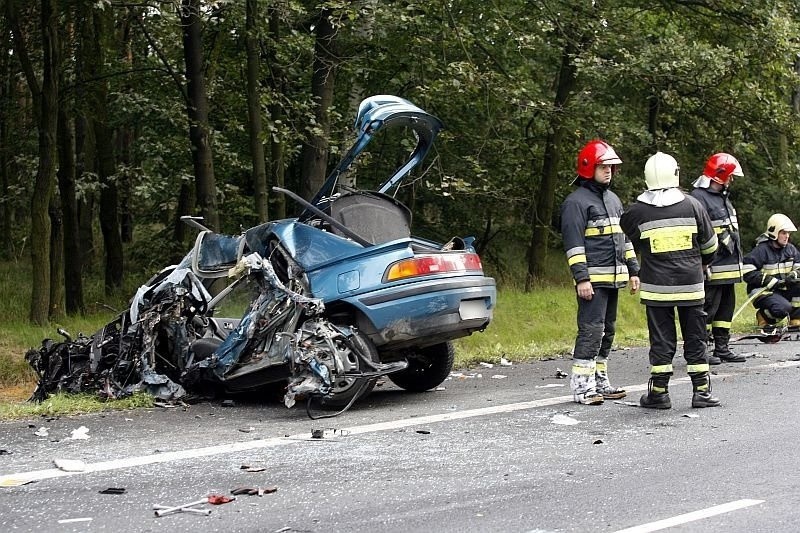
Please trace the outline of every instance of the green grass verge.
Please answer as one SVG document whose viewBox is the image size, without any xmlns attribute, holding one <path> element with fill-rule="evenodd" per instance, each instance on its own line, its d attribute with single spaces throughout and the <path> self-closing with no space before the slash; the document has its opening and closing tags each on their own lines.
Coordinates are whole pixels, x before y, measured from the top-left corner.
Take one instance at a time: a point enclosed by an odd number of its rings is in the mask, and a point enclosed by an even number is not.
<svg viewBox="0 0 800 533">
<path fill-rule="evenodd" d="M 45 401 L 40 403 L 12 401 L 8 402 L 0 402 L 0 419 L 12 419 L 57 416 L 64 416 L 113 410 L 127 410 L 153 406 L 153 397 L 146 393 L 138 393 L 126 398 L 118 400 L 103 401 L 95 396 L 84 394 L 65 394 L 61 393 L 52 396 Z"/>
</svg>

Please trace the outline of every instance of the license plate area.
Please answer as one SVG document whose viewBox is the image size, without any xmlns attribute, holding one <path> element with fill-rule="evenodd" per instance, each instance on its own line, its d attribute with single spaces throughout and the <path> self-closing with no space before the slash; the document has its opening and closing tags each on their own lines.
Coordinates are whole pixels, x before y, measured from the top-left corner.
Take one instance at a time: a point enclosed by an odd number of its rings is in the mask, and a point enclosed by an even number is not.
<svg viewBox="0 0 800 533">
<path fill-rule="evenodd" d="M 488 310 L 484 299 L 473 299 L 469 300 L 462 300 L 459 305 L 459 315 L 462 320 L 469 320 L 489 317 L 489 310 Z"/>
</svg>

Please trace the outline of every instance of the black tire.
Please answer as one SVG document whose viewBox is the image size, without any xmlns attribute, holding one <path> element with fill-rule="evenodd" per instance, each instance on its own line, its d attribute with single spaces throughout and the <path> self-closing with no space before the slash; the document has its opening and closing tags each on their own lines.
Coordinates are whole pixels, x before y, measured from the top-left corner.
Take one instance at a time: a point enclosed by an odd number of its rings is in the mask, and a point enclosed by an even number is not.
<svg viewBox="0 0 800 533">
<path fill-rule="evenodd" d="M 398 386 L 410 392 L 423 392 L 434 388 L 442 383 L 449 375 L 453 366 L 455 351 L 453 343 L 448 341 L 415 350 L 408 358 L 409 366 L 404 370 L 388 374 L 389 378 Z"/>
<path fill-rule="evenodd" d="M 334 385 L 332 394 L 328 395 L 322 400 L 321 405 L 327 409 L 340 409 L 346 407 L 357 393 L 360 400 L 370 394 L 376 385 L 377 378 L 368 379 L 364 378 L 340 378 Z M 379 355 L 376 348 L 369 338 L 357 331 L 351 339 L 354 348 L 360 352 L 367 359 L 375 363 L 379 363 Z M 370 368 L 364 368 L 359 357 L 353 354 L 350 360 L 354 370 L 359 370 L 363 372 L 371 372 Z"/>
</svg>

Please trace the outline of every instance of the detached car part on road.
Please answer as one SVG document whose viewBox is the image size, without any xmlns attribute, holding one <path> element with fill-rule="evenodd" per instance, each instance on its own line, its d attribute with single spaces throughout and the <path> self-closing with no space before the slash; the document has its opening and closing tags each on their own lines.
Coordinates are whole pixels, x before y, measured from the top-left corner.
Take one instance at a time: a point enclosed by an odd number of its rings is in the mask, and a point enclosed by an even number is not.
<svg viewBox="0 0 800 533">
<path fill-rule="evenodd" d="M 179 264 L 165 269 L 139 289 L 128 310 L 90 337 L 69 338 L 59 344 L 47 338 L 40 349 L 29 351 L 26 357 L 40 378 L 33 398 L 40 401 L 55 391 L 97 391 L 106 398 L 117 398 L 144 389 L 164 400 L 177 400 L 187 393 L 235 392 L 260 389 L 274 383 L 285 384 L 284 404 L 291 407 L 297 399 L 306 398 L 310 417 L 312 401 L 342 411 L 371 391 L 378 377 L 386 375 L 401 388 L 420 392 L 438 386 L 451 372 L 454 354 L 451 340 L 482 330 L 490 323 L 496 299 L 495 281 L 486 276 L 470 239 L 454 238 L 445 245 L 411 236 L 411 212 L 390 194 L 426 155 L 441 127 L 441 121 L 405 100 L 394 96 L 374 96 L 361 102 L 355 124 L 358 135 L 355 143 L 310 203 L 287 190 L 275 189 L 301 203 L 305 211 L 297 218 L 267 222 L 235 236 L 214 233 L 189 216 L 186 221 L 201 229 L 194 246 Z M 341 180 L 376 133 L 390 127 L 411 129 L 417 142 L 407 161 L 373 191 L 347 187 Z M 237 298 L 243 288 L 250 290 L 246 312 L 236 318 L 219 318 L 215 314 Z M 212 298 L 208 288 L 216 279 L 228 277 L 228 286 Z"/>
</svg>

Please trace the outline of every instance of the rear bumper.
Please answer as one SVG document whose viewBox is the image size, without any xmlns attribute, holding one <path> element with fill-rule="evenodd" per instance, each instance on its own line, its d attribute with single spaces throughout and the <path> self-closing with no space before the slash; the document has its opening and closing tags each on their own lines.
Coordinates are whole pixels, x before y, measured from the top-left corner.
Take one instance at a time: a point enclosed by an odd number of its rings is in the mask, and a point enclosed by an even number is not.
<svg viewBox="0 0 800 533">
<path fill-rule="evenodd" d="M 384 351 L 404 348 L 410 346 L 424 346 L 469 335 L 475 331 L 484 329 L 491 321 L 496 300 L 495 279 L 482 276 L 464 276 L 464 277 L 419 281 L 374 291 L 344 300 L 359 309 L 368 322 L 359 324 L 363 332 L 370 336 L 371 340 Z"/>
</svg>

